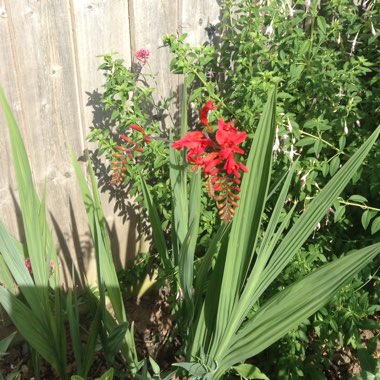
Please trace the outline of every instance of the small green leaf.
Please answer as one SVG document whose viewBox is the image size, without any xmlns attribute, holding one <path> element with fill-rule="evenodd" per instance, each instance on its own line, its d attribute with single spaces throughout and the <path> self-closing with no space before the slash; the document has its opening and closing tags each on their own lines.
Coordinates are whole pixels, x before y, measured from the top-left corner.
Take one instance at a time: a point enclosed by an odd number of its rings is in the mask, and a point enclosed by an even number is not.
<svg viewBox="0 0 380 380">
<path fill-rule="evenodd" d="M 380 230 L 380 217 L 377 217 L 373 222 L 371 226 L 371 234 L 375 234 L 376 232 Z"/>
<path fill-rule="evenodd" d="M 345 210 L 346 210 L 345 206 L 337 206 L 335 212 L 334 217 L 334 221 L 335 223 L 342 219 L 343 215 L 345 214 Z"/>
<path fill-rule="evenodd" d="M 365 203 L 369 201 L 364 197 L 360 195 L 352 195 L 349 199 L 349 201 L 363 203 Z"/>
<path fill-rule="evenodd" d="M 326 26 L 327 26 L 325 18 L 321 16 L 318 16 L 317 19 L 317 23 L 320 30 L 323 34 L 326 34 Z"/>
<path fill-rule="evenodd" d="M 323 177 L 326 177 L 328 175 L 330 168 L 329 163 L 326 161 L 324 161 L 322 165 L 322 173 Z"/>
<path fill-rule="evenodd" d="M 315 138 L 311 137 L 305 137 L 298 141 L 296 144 L 297 147 L 301 147 L 314 144 L 316 140 Z"/>
<path fill-rule="evenodd" d="M 339 148 L 342 152 L 343 150 L 346 145 L 346 138 L 343 134 L 339 139 Z"/>
<path fill-rule="evenodd" d="M 290 67 L 290 78 L 291 78 L 288 84 L 290 84 L 298 80 L 301 76 L 304 66 L 300 65 L 292 64 Z"/>
<path fill-rule="evenodd" d="M 315 141 L 314 146 L 314 151 L 317 157 L 320 153 L 323 145 L 322 142 L 322 140 L 319 139 Z"/>
<path fill-rule="evenodd" d="M 318 121 L 315 119 L 310 119 L 312 120 L 308 120 L 304 123 L 303 128 L 306 129 L 311 129 L 317 126 L 318 125 Z"/>
<path fill-rule="evenodd" d="M 15 331 L 7 337 L 0 341 L 0 358 L 5 355 L 6 355 L 6 352 L 9 346 L 17 332 Z"/>
<path fill-rule="evenodd" d="M 364 229 L 367 229 L 368 226 L 373 217 L 377 214 L 375 211 L 369 210 L 365 210 L 367 211 L 364 211 L 361 218 L 361 222 L 363 226 Z"/>
<path fill-rule="evenodd" d="M 234 367 L 233 368 L 240 376 L 245 378 L 248 379 L 254 379 L 269 380 L 269 379 L 266 375 L 261 372 L 259 368 L 253 365 L 244 363 Z"/>
<path fill-rule="evenodd" d="M 119 115 L 120 114 L 119 109 L 118 111 L 117 109 L 113 111 L 111 117 L 111 121 L 115 120 Z"/>
<path fill-rule="evenodd" d="M 186 87 L 190 87 L 193 82 L 195 78 L 195 74 L 193 73 L 189 73 L 186 77 L 185 81 L 186 85 Z"/>
<path fill-rule="evenodd" d="M 337 171 L 339 167 L 340 163 L 340 158 L 337 156 L 333 158 L 330 164 L 330 175 L 333 176 Z"/>
<path fill-rule="evenodd" d="M 330 325 L 333 330 L 333 331 L 338 332 L 339 332 L 339 329 L 337 324 L 335 320 L 333 319 L 330 320 Z"/>
<path fill-rule="evenodd" d="M 112 368 L 108 369 L 98 380 L 112 380 L 113 378 L 114 373 L 114 369 Z"/>
<path fill-rule="evenodd" d="M 160 374 L 160 369 L 159 365 L 155 362 L 155 360 L 149 356 L 149 361 L 151 365 L 153 371 L 156 375 Z"/>
<path fill-rule="evenodd" d="M 172 365 L 183 368 L 190 374 L 190 375 L 198 377 L 202 377 L 202 376 L 206 375 L 207 371 L 205 367 L 202 364 L 198 363 L 186 362 L 182 362 L 184 363 L 176 363 Z"/>
</svg>

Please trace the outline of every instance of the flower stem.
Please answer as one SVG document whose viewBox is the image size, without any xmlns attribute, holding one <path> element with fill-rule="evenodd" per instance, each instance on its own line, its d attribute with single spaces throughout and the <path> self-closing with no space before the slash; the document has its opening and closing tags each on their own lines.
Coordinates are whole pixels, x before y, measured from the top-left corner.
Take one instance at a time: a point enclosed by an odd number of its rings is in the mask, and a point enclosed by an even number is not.
<svg viewBox="0 0 380 380">
<path fill-rule="evenodd" d="M 369 206 L 368 205 L 359 203 L 346 201 L 342 199 L 338 199 L 339 203 L 349 206 L 352 206 L 359 207 L 362 209 L 367 210 L 371 210 L 375 211 L 380 212 L 380 209 L 375 207 Z"/>
</svg>

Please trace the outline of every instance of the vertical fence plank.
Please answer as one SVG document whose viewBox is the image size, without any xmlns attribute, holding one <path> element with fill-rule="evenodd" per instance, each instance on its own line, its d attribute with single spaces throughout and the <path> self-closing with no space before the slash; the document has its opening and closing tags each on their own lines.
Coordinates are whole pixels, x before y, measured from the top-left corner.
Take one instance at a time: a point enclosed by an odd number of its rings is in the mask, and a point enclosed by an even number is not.
<svg viewBox="0 0 380 380">
<path fill-rule="evenodd" d="M 9 26 L 9 19 L 6 7 L 5 0 L 0 0 L 0 84 L 3 88 L 8 98 L 8 100 L 20 125 L 22 120 L 21 104 L 18 92 L 15 71 L 15 63 L 13 56 Z M 7 225 L 12 234 L 17 234 L 19 230 L 17 223 L 16 212 L 13 202 L 13 196 L 17 194 L 15 183 L 15 178 L 13 172 L 13 168 L 10 164 L 11 159 L 8 135 L 5 125 L 6 120 L 0 110 L 0 127 L 2 139 L 0 154 L 0 214 Z"/>
<path fill-rule="evenodd" d="M 91 126 L 105 121 L 100 106 L 100 94 L 103 81 L 102 74 L 96 70 L 101 61 L 98 55 L 115 51 L 130 65 L 135 51 L 143 46 L 152 52 L 146 69 L 158 75 L 151 84 L 156 87 L 155 100 L 160 103 L 166 98 L 179 95 L 180 77 L 170 74 L 169 65 L 171 57 L 168 49 L 162 46 L 162 38 L 165 34 L 187 32 L 192 43 L 203 42 L 207 36 L 204 27 L 217 18 L 217 0 L 128 0 L 52 0 L 48 2 L 35 0 L 0 0 L 0 83 L 4 88 L 22 132 L 29 154 L 37 186 L 41 193 L 46 178 L 47 184 L 47 205 L 57 236 L 58 244 L 67 257 L 78 255 L 79 269 L 83 273 L 91 266 L 92 254 L 85 213 L 77 187 L 67 149 L 71 146 L 79 157 L 89 144 L 84 140 Z M 17 196 L 10 161 L 10 151 L 7 137 L 3 137 L 4 149 L 0 149 L 0 216 L 15 235 L 19 234 L 14 201 L 11 195 Z M 112 203 L 108 204 L 109 193 L 103 197 L 110 227 L 118 241 L 114 247 L 115 251 L 122 252 L 121 264 L 125 264 L 125 252 L 135 254 L 134 241 L 136 237 L 135 226 L 128 227 L 116 217 Z M 176 116 L 176 104 L 169 111 L 174 118 L 166 116 L 163 122 L 170 128 Z M 0 124 L 5 123 L 0 112 Z"/>
<path fill-rule="evenodd" d="M 78 78 L 78 89 L 82 114 L 82 133 L 85 140 L 92 127 L 103 128 L 110 127 L 109 115 L 103 112 L 101 101 L 102 87 L 104 80 L 102 72 L 97 70 L 102 61 L 100 55 L 117 52 L 120 58 L 125 60 L 127 68 L 131 63 L 130 57 L 131 53 L 130 44 L 128 2 L 123 0 L 96 1 L 90 0 L 77 1 L 72 0 L 72 20 L 74 35 L 74 41 Z M 125 220 L 126 214 L 115 208 L 114 192 L 104 171 L 103 161 L 96 164 L 98 178 L 101 184 L 102 198 L 104 210 L 110 229 L 114 255 L 114 260 L 118 267 L 124 267 L 127 261 L 136 254 L 137 223 L 136 216 L 129 215 L 127 221 Z M 96 148 L 96 144 L 84 143 L 93 152 Z M 95 277 L 95 269 L 93 264 L 90 269 L 91 277 Z"/>
<path fill-rule="evenodd" d="M 156 87 L 155 98 L 157 102 L 162 102 L 163 99 L 178 95 L 178 91 L 179 81 L 178 76 L 171 74 L 169 69 L 170 55 L 169 49 L 163 46 L 163 36 L 166 34 L 177 34 L 179 29 L 178 20 L 179 12 L 178 1 L 168 0 L 130 0 L 131 38 L 131 45 L 133 52 L 141 48 L 148 48 L 151 54 L 147 70 L 151 70 L 153 74 L 157 74 L 156 80 L 150 84 Z M 165 121 L 170 127 L 172 122 L 168 116 Z M 175 112 L 175 108 L 171 108 L 171 112 Z"/>
<path fill-rule="evenodd" d="M 208 28 L 215 25 L 219 22 L 219 18 L 220 6 L 219 7 L 220 0 L 195 0 L 189 1 L 185 0 L 181 0 L 181 28 L 183 33 L 187 33 L 187 41 L 194 46 L 198 44 L 201 44 L 208 40 L 209 36 Z"/>
<path fill-rule="evenodd" d="M 72 43 L 70 36 L 70 21 L 68 3 L 57 0 L 48 3 L 36 1 L 5 1 L 9 25 L 9 33 L 15 65 L 15 84 L 8 90 L 13 91 L 18 87 L 22 116 L 22 131 L 29 154 L 37 187 L 41 193 L 46 179 L 47 185 L 47 203 L 55 231 L 70 268 L 71 264 L 71 256 L 74 245 L 71 238 L 73 225 L 78 227 L 80 236 L 85 236 L 86 226 L 83 210 L 78 192 L 73 190 L 75 186 L 75 180 L 68 154 L 69 145 L 77 152 L 83 151 L 83 143 L 80 128 L 80 111 L 78 107 L 77 86 Z M 75 213 L 75 220 L 70 210 L 70 204 Z M 9 50 L 9 58 L 13 57 Z M 84 242 L 78 242 L 77 246 Z"/>
</svg>

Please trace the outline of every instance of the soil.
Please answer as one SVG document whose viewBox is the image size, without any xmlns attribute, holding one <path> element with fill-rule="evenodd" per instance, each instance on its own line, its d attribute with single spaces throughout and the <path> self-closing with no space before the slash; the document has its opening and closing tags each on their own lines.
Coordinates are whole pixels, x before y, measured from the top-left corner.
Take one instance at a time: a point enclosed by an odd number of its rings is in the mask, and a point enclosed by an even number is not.
<svg viewBox="0 0 380 380">
<path fill-rule="evenodd" d="M 159 363 L 161 369 L 169 369 L 171 363 L 181 360 L 181 358 L 175 356 L 175 348 L 179 345 L 179 341 L 175 339 L 170 345 L 171 351 L 167 350 L 166 345 L 175 322 L 170 312 L 167 300 L 167 293 L 164 289 L 160 294 L 158 298 L 156 294 L 146 294 L 143 299 L 138 301 L 130 299 L 126 301 L 126 307 L 129 318 L 133 322 L 136 348 L 139 358 L 150 356 Z M 28 345 L 24 342 L 20 336 L 16 336 L 14 340 L 16 343 L 9 348 L 6 356 L 0 359 L 0 373 L 7 380 L 18 380 L 33 379 L 32 356 Z M 91 380 L 99 378 L 107 369 L 106 361 L 101 352 L 97 352 L 89 375 L 86 380 Z M 40 372 L 41 376 L 41 380 L 52 380 L 59 379 L 53 371 L 49 364 L 42 360 L 41 368 Z M 70 346 L 67 346 L 68 359 L 67 373 L 71 376 L 75 374 L 76 368 L 74 355 Z M 116 375 L 114 379 L 119 379 Z"/>
</svg>

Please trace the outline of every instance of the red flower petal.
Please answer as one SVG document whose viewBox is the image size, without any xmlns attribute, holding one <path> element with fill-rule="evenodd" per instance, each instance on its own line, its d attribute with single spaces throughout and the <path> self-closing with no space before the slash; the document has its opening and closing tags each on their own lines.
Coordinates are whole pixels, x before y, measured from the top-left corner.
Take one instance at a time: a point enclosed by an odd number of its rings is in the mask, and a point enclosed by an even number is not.
<svg viewBox="0 0 380 380">
<path fill-rule="evenodd" d="M 209 128 L 210 128 L 208 121 L 208 116 L 209 112 L 219 107 L 213 105 L 213 100 L 209 100 L 201 110 L 200 113 L 200 120 L 202 124 Z"/>
</svg>

